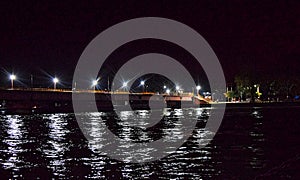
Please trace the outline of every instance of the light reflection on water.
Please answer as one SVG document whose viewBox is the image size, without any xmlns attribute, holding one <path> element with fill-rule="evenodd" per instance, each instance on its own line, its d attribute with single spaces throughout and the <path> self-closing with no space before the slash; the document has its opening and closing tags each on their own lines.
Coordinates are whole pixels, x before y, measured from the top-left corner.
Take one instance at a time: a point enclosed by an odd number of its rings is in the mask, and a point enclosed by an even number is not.
<svg viewBox="0 0 300 180">
<path fill-rule="evenodd" d="M 45 154 L 45 157 L 50 159 L 49 165 L 47 167 L 52 169 L 53 174 L 59 176 L 64 176 L 65 174 L 66 168 L 65 163 L 66 159 L 64 158 L 65 152 L 69 150 L 69 144 L 66 140 L 65 136 L 70 132 L 67 127 L 68 123 L 65 118 L 66 115 L 62 114 L 54 114 L 44 117 L 50 120 L 47 123 L 49 131 L 48 136 L 49 137 L 47 143 L 48 146 L 43 149 L 43 153 Z"/>
<path fill-rule="evenodd" d="M 266 165 L 265 154 L 264 149 L 262 148 L 264 144 L 263 144 L 265 140 L 264 136 L 263 127 L 263 120 L 262 109 L 260 108 L 255 108 L 252 113 L 253 117 L 254 117 L 253 122 L 253 126 L 249 133 L 250 137 L 251 137 L 252 143 L 248 148 L 251 150 L 252 154 L 252 156 L 250 160 L 249 161 L 250 166 L 254 169 L 257 169 L 262 168 Z"/>
<path fill-rule="evenodd" d="M 1 151 L 3 152 L 0 153 L 5 153 L 6 155 L 6 160 L 4 160 L 2 164 L 4 169 L 12 169 L 17 170 L 19 165 L 23 164 L 22 166 L 24 166 L 24 165 L 19 154 L 22 153 L 23 149 L 22 148 L 22 144 L 26 143 L 27 139 L 24 135 L 26 134 L 26 129 L 24 129 L 22 120 L 21 120 L 20 116 L 7 116 L 7 122 L 6 124 L 8 137 L 2 140 L 7 145 L 7 149 Z"/>
<path fill-rule="evenodd" d="M 272 160 L 273 149 L 268 147 L 274 142 L 275 133 L 272 122 L 274 113 L 278 113 L 278 107 L 276 111 L 259 108 L 240 109 L 235 113 L 236 109 L 227 110 L 220 131 L 215 137 L 213 141 L 203 148 L 198 148 L 207 143 L 209 135 L 214 134 L 205 125 L 212 110 L 208 108 L 196 108 L 198 109 L 180 110 L 182 109 L 172 110 L 168 109 L 164 111 L 163 120 L 154 124 L 146 124 L 151 112 L 147 111 L 126 111 L 120 113 L 121 119 L 115 119 L 116 115 L 110 112 L 88 113 L 82 115 L 90 117 L 88 132 L 95 138 L 91 141 L 87 141 L 81 133 L 73 114 L 50 114 L 25 116 L 15 115 L 6 115 L 0 116 L 0 163 L 1 167 L 0 174 L 9 178 L 29 178 L 46 177 L 91 178 L 114 179 L 118 178 L 131 179 L 143 179 L 148 178 L 155 179 L 180 179 L 187 178 L 191 179 L 224 178 L 253 178 L 266 171 L 272 165 L 276 166 L 277 161 L 293 154 L 287 154 L 285 149 L 276 149 L 276 162 Z M 197 126 L 188 141 L 175 152 L 160 160 L 139 164 L 128 163 L 130 159 L 124 162 L 113 160 L 98 150 L 107 145 L 99 142 L 113 143 L 107 140 L 99 120 L 101 118 L 111 131 L 124 140 L 139 143 L 145 143 L 154 141 L 162 137 L 168 137 L 165 141 L 174 141 L 183 136 L 182 125 L 176 120 L 180 117 L 188 117 L 197 121 Z M 148 149 L 138 152 L 144 160 L 149 158 L 156 149 Z M 291 133 L 300 126 L 289 126 Z M 131 153 L 127 143 L 122 144 Z M 131 117 L 137 118 L 128 122 Z M 284 118 L 278 114 L 278 118 Z"/>
</svg>

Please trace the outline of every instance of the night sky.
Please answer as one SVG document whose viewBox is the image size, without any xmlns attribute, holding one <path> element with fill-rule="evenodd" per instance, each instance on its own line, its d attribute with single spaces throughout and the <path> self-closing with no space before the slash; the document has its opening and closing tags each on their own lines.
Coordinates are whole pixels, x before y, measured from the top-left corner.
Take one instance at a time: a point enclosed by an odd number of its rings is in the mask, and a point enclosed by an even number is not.
<svg viewBox="0 0 300 180">
<path fill-rule="evenodd" d="M 218 57 L 224 70 L 227 82 L 232 82 L 235 75 L 244 70 L 250 70 L 263 76 L 276 77 L 285 76 L 288 72 L 289 76 L 300 76 L 300 48 L 299 44 L 300 40 L 300 3 L 296 1 L 288 1 L 284 0 L 279 2 L 267 1 L 232 1 L 228 3 L 221 1 L 192 1 L 177 3 L 170 1 L 155 2 L 151 1 L 132 1 L 107 3 L 111 1 L 98 1 L 86 3 L 74 3 L 70 1 L 62 2 L 43 3 L 38 1 L 33 3 L 20 3 L 0 2 L 0 20 L 1 24 L 0 33 L 0 65 L 1 69 L 0 86 L 5 87 L 9 86 L 6 72 L 13 72 L 20 77 L 18 86 L 27 85 L 32 73 L 38 85 L 47 87 L 52 86 L 48 76 L 58 76 L 66 87 L 70 86 L 75 67 L 82 52 L 89 42 L 102 31 L 117 23 L 134 18 L 152 16 L 174 19 L 191 27 L 201 34 L 209 43 Z M 161 49 L 161 43 L 149 41 L 150 46 L 145 42 L 136 42 L 144 45 L 131 45 L 126 51 L 130 55 L 130 50 L 136 52 L 147 52 L 147 46 L 150 50 Z M 111 59 L 116 62 L 126 54 L 116 52 Z M 189 69 L 194 66 L 189 64 L 189 58 L 183 58 Z M 166 53 L 174 53 L 171 47 Z M 199 70 L 194 68 L 193 74 Z M 172 46 L 165 45 L 165 49 Z"/>
</svg>

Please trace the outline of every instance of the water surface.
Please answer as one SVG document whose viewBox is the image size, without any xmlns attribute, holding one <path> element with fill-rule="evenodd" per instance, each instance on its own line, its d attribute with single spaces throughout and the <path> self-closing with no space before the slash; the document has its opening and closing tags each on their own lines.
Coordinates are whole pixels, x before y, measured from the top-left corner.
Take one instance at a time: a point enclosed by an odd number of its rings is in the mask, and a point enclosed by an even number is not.
<svg viewBox="0 0 300 180">
<path fill-rule="evenodd" d="M 2 178 L 59 178 L 63 177 L 70 178 L 141 179 L 212 179 L 219 178 L 234 179 L 299 178 L 300 160 L 300 127 L 299 123 L 300 107 L 259 107 L 227 108 L 221 127 L 212 141 L 205 148 L 200 148 L 202 144 L 208 141 L 206 136 L 212 132 L 204 128 L 208 117 L 213 112 L 209 109 L 191 109 L 189 116 L 198 122 L 192 135 L 177 151 L 162 159 L 141 164 L 130 163 L 130 160 L 123 162 L 112 159 L 99 151 L 98 144 L 92 141 L 88 142 L 78 127 L 74 114 L 50 114 L 28 115 L 0 115 L 0 173 Z M 182 137 L 182 129 L 173 129 L 179 123 L 178 118 L 185 115 L 183 110 L 177 109 L 175 110 L 167 110 L 166 115 L 163 120 L 155 124 L 147 122 L 150 111 L 125 111 L 120 113 L 121 119 L 116 118 L 115 114 L 107 112 L 93 113 L 86 113 L 82 116 L 88 116 L 92 118 L 91 125 L 99 122 L 99 118 L 103 119 L 107 127 L 120 138 L 138 143 L 144 143 L 151 142 L 166 136 L 170 136 L 170 140 Z M 100 134 L 104 131 L 98 128 L 90 129 L 92 134 Z M 142 158 L 148 158 L 151 151 L 142 153 Z M 169 132 L 176 133 L 171 136 Z"/>
</svg>

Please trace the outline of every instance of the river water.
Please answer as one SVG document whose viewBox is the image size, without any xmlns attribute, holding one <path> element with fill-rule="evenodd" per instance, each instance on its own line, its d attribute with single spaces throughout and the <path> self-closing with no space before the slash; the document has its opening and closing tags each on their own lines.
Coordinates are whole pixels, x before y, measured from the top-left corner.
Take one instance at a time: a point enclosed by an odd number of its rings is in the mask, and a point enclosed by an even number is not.
<svg viewBox="0 0 300 180">
<path fill-rule="evenodd" d="M 190 114 L 197 123 L 196 127 L 189 139 L 175 152 L 161 159 L 140 164 L 115 160 L 104 154 L 97 152 L 92 141 L 86 140 L 78 125 L 74 114 L 50 114 L 28 115 L 0 115 L 0 171 L 1 179 L 11 178 L 16 179 L 34 179 L 39 178 L 44 179 L 53 178 L 58 179 L 83 178 L 100 179 L 219 179 L 257 179 L 300 178 L 300 106 L 248 107 L 227 107 L 223 120 L 218 132 L 206 147 L 201 148 L 201 143 L 205 142 L 206 134 L 213 133 L 204 128 L 208 117 L 213 110 L 206 108 L 191 109 L 194 113 Z M 164 136 L 172 128 L 177 118 L 183 115 L 183 109 L 169 110 L 163 121 L 156 124 L 148 124 L 147 132 L 132 128 L 136 125 L 147 126 L 147 118 L 149 111 L 132 111 L 121 112 L 121 116 L 129 119 L 134 115 L 138 114 L 140 118 L 128 127 L 127 121 L 118 120 L 113 113 L 104 112 L 98 113 L 87 113 L 83 115 L 93 117 L 95 121 L 99 117 L 110 127 L 111 131 L 121 138 L 130 140 L 137 143 L 154 141 Z M 175 129 L 175 138 L 180 136 L 182 129 Z"/>
</svg>

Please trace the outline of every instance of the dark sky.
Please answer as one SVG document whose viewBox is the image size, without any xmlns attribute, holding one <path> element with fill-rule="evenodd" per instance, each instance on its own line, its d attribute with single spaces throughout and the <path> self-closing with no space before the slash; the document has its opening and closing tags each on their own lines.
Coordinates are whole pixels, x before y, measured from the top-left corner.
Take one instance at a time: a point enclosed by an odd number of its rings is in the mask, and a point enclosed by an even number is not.
<svg viewBox="0 0 300 180">
<path fill-rule="evenodd" d="M 37 1 L 33 3 L 12 3 L 8 1 L 0 3 L 0 65 L 1 69 L 0 86 L 10 86 L 5 71 L 14 72 L 26 82 L 32 73 L 38 79 L 47 79 L 46 74 L 59 76 L 66 84 L 71 83 L 72 76 L 77 62 L 82 52 L 89 42 L 102 31 L 115 24 L 133 18 L 151 16 L 165 17 L 179 21 L 195 29 L 206 39 L 213 49 L 221 62 L 227 81 L 232 83 L 234 75 L 244 69 L 252 69 L 252 72 L 264 75 L 268 74 L 272 77 L 283 76 L 287 73 L 293 76 L 300 76 L 300 48 L 299 44 L 300 38 L 299 34 L 300 30 L 300 3 L 296 1 L 289 1 L 283 0 L 278 2 L 268 1 L 233 1 L 229 3 L 222 1 L 182 1 L 178 3 L 171 1 L 161 1 L 160 3 L 151 1 L 132 1 L 107 3 L 111 1 L 98 1 L 86 3 L 76 3 L 72 1 L 44 3 Z M 44 86 L 50 86 L 52 82 L 48 82 Z"/>
</svg>

